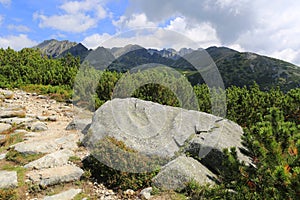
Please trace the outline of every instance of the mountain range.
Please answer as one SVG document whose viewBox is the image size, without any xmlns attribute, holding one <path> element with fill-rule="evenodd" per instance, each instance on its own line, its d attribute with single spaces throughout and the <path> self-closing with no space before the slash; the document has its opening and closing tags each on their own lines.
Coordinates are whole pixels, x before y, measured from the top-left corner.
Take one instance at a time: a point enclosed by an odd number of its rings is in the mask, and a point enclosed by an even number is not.
<svg viewBox="0 0 300 200">
<path fill-rule="evenodd" d="M 193 54 L 196 50 L 189 48 L 183 48 L 178 51 L 174 49 L 164 49 L 160 50 L 154 49 L 147 49 L 138 45 L 134 45 L 130 44 L 126 46 L 110 48 L 99 47 L 94 50 L 89 49 L 80 43 L 71 42 L 66 40 L 62 41 L 57 40 L 47 40 L 34 47 L 40 49 L 42 53 L 50 57 L 59 58 L 69 53 L 80 58 L 81 62 L 87 61 L 98 70 L 102 70 L 107 69 L 112 71 L 125 72 L 133 68 L 144 64 L 153 63 L 157 63 L 171 67 L 186 75 L 190 82 L 194 85 L 204 82 L 201 76 L 193 66 L 185 59 Z M 225 47 L 210 47 L 205 50 L 210 56 L 216 65 L 224 81 L 225 88 L 233 85 L 241 87 L 252 85 L 254 81 L 260 86 L 262 90 L 268 90 L 274 87 L 279 86 L 282 90 L 286 91 L 293 88 L 300 87 L 300 67 L 288 62 L 281 60 L 249 52 L 241 52 Z M 203 50 L 199 48 L 198 50 Z"/>
</svg>

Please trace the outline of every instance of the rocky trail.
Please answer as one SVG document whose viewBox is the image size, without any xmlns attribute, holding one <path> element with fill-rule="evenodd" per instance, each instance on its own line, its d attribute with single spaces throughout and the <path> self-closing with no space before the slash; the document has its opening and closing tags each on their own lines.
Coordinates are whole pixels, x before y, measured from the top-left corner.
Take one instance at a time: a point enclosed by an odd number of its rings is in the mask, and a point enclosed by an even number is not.
<svg viewBox="0 0 300 200">
<path fill-rule="evenodd" d="M 76 199 L 125 199 L 108 188 L 101 184 L 88 179 L 81 181 L 85 175 L 82 168 L 69 160 L 83 159 L 89 153 L 83 146 L 78 146 L 80 139 L 84 136 L 80 132 L 66 127 L 72 122 L 74 114 L 73 105 L 58 102 L 45 96 L 18 90 L 12 91 L 0 89 L 0 189 L 15 188 L 19 191 L 19 198 L 26 199 L 42 199 L 46 200 L 63 199 L 72 199 L 77 195 Z M 130 196 L 126 199 L 139 199 L 134 191 L 129 190 L 124 192 Z"/>
<path fill-rule="evenodd" d="M 58 102 L 45 96 L 18 90 L 12 91 L 0 89 L 0 200 L 2 189 L 13 188 L 18 194 L 18 199 L 43 199 L 64 200 L 73 199 L 77 200 L 100 199 L 112 200 L 121 199 L 186 199 L 182 197 L 172 197 L 172 194 L 181 195 L 171 191 L 181 191 L 189 181 L 193 180 L 202 185 L 213 185 L 218 182 L 218 178 L 214 172 L 223 170 L 222 165 L 224 158 L 222 151 L 232 147 L 236 148 L 238 159 L 248 165 L 253 165 L 252 160 L 241 152 L 245 150 L 241 138 L 244 130 L 238 124 L 226 119 L 202 112 L 173 107 L 133 98 L 119 99 L 114 99 L 105 103 L 94 113 L 81 109 L 70 104 Z M 161 162 L 159 172 L 151 178 L 151 185 L 159 190 L 158 195 L 151 196 L 152 188 L 145 188 L 141 191 L 125 190 L 112 191 L 91 177 L 92 171 L 84 169 L 84 164 L 90 154 L 89 149 L 100 163 L 111 167 L 104 170 L 112 169 L 130 173 L 152 172 L 158 167 L 157 162 Z M 93 165 L 96 170 L 95 177 L 104 171 L 98 171 L 100 164 Z M 114 172 L 110 171 L 104 180 L 110 180 Z M 94 154 L 100 150 L 101 154 Z M 103 147 L 107 149 L 103 152 Z M 108 153 L 108 149 L 113 151 Z M 200 157 L 201 161 L 196 159 Z"/>
</svg>

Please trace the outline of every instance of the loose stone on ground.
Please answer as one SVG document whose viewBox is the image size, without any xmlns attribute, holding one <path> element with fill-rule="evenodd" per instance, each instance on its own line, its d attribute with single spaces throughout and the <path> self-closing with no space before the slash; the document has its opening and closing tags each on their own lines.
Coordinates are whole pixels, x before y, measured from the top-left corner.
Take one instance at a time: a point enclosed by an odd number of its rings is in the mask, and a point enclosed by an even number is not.
<svg viewBox="0 0 300 200">
<path fill-rule="evenodd" d="M 17 172 L 15 171 L 10 171 L 0 170 L 0 188 L 13 188 L 18 186 L 17 176 Z"/>
</svg>

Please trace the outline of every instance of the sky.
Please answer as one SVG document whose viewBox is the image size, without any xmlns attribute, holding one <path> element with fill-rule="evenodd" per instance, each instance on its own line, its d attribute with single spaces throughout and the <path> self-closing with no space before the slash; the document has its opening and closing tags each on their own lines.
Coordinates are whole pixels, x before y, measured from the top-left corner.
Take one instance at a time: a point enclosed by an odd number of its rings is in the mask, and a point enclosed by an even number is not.
<svg viewBox="0 0 300 200">
<path fill-rule="evenodd" d="M 137 44 L 150 48 L 174 48 L 178 50 L 183 47 L 202 48 L 213 46 L 225 46 L 243 52 L 252 52 L 289 61 L 300 66 L 300 1 L 294 0 L 276 0 L 270 1 L 262 0 L 141 0 L 10 0 L 0 0 L 0 48 L 10 47 L 17 50 L 27 47 L 31 47 L 49 39 L 66 40 L 80 42 L 89 48 L 95 48 L 99 46 L 111 47 L 116 46 L 124 46 L 128 44 Z"/>
</svg>

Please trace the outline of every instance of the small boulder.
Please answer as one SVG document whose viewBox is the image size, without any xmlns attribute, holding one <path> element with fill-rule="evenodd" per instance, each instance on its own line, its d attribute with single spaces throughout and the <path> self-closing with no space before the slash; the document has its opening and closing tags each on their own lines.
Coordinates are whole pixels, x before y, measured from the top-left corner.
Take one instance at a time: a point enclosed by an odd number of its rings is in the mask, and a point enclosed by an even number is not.
<svg viewBox="0 0 300 200">
<path fill-rule="evenodd" d="M 66 128 L 66 130 L 78 130 L 84 133 L 86 133 L 89 128 L 91 124 L 92 120 L 91 118 L 88 118 L 84 119 L 75 119 L 70 122 Z"/>
<path fill-rule="evenodd" d="M 47 121 L 48 119 L 48 117 L 44 116 L 37 116 L 36 118 L 40 121 Z"/>
<path fill-rule="evenodd" d="M 214 184 L 215 175 L 204 166 L 196 160 L 190 157 L 183 156 L 179 156 L 179 157 L 165 165 L 161 170 L 152 180 L 153 183 L 156 187 L 168 190 L 180 190 L 184 188 L 188 182 L 193 180 L 201 185 L 210 184 Z"/>
<path fill-rule="evenodd" d="M 9 90 L 4 90 L 0 89 L 0 95 L 5 98 L 2 99 L 12 99 L 14 96 L 14 92 Z"/>
<path fill-rule="evenodd" d="M 153 189 L 151 188 L 153 187 L 149 187 L 147 188 L 146 188 L 142 190 L 141 189 L 140 195 L 141 199 L 144 199 L 149 200 L 151 197 L 151 193 Z"/>
<path fill-rule="evenodd" d="M 53 122 L 57 121 L 57 117 L 55 116 L 49 116 L 47 120 Z"/>
<path fill-rule="evenodd" d="M 48 129 L 47 125 L 43 122 L 36 122 L 30 125 L 30 127 L 31 131 L 35 132 L 44 131 Z"/>
<path fill-rule="evenodd" d="M 55 195 L 49 196 L 47 196 L 43 199 L 46 200 L 72 200 L 77 194 L 81 193 L 82 190 L 80 189 L 70 189 L 68 190 Z"/>
</svg>

